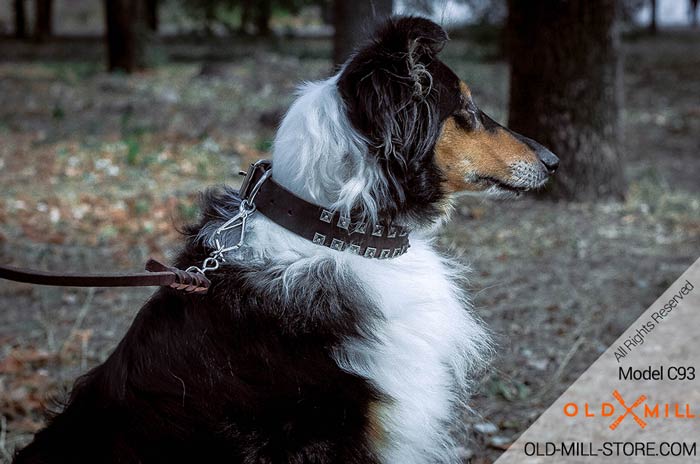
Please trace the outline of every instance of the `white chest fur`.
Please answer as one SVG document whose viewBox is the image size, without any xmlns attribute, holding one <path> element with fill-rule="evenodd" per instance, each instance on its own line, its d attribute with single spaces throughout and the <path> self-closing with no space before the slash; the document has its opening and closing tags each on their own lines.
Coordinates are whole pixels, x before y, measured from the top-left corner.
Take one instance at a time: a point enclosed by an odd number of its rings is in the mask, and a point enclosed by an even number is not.
<svg viewBox="0 0 700 464">
<path fill-rule="evenodd" d="M 469 303 L 458 283 L 464 276 L 464 267 L 439 256 L 428 241 L 412 233 L 411 247 L 405 255 L 391 259 L 368 259 L 318 246 L 280 227 L 263 216 L 257 215 L 249 222 L 246 238 L 247 246 L 232 255 L 238 259 L 261 259 L 284 271 L 281 278 L 283 285 L 293 285 L 300 280 L 297 276 L 309 274 L 322 261 L 332 260 L 337 273 L 352 274 L 354 285 L 343 291 L 363 292 L 381 313 L 366 338 L 347 340 L 334 354 L 335 360 L 342 369 L 368 379 L 388 400 L 372 410 L 381 429 L 377 435 L 382 438 L 376 445 L 383 462 L 390 464 L 458 463 L 448 430 L 460 400 L 465 399 L 474 370 L 483 364 L 483 356 L 488 345 L 488 334 L 471 313 Z"/>
<path fill-rule="evenodd" d="M 349 340 L 335 358 L 342 368 L 367 378 L 380 390 L 390 398 L 390 402 L 377 410 L 385 439 L 378 445 L 384 462 L 395 463 L 455 462 L 454 447 L 447 432 L 449 422 L 457 410 L 456 403 L 463 399 L 468 388 L 470 371 L 479 363 L 487 337 L 482 327 L 469 313 L 462 293 L 450 276 L 456 271 L 452 264 L 442 259 L 426 241 L 413 240 L 410 252 L 399 258 L 385 261 L 365 260 L 357 263 L 357 276 L 377 302 L 384 318 L 372 333 L 379 341 Z"/>
</svg>

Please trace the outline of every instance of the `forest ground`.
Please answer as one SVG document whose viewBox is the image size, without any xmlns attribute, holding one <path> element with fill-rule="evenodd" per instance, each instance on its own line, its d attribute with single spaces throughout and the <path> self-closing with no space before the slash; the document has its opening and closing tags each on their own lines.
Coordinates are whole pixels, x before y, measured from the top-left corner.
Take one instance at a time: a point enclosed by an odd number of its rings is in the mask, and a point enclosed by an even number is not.
<svg viewBox="0 0 700 464">
<path fill-rule="evenodd" d="M 323 41 L 238 44 L 164 43 L 155 53 L 159 66 L 133 76 L 104 74 L 101 43 L 75 40 L 39 45 L 0 41 L 0 190 L 0 262 L 66 271 L 114 271 L 138 268 L 148 255 L 169 259 L 179 240 L 177 227 L 197 217 L 197 193 L 211 184 L 237 182 L 236 170 L 265 155 L 277 121 L 288 105 L 299 82 L 324 77 L 330 74 L 329 45 Z M 470 286 L 475 308 L 496 336 L 497 348 L 492 367 L 485 374 L 471 403 L 477 414 L 465 415 L 463 456 L 475 463 L 491 463 L 658 295 L 700 255 L 700 33 L 677 31 L 625 41 L 623 160 L 629 187 L 625 201 L 558 203 L 527 198 L 513 202 L 487 202 L 466 198 L 459 200 L 453 220 L 440 235 L 440 245 L 472 266 Z M 42 425 L 41 406 L 48 396 L 63 393 L 80 373 L 105 359 L 123 334 L 151 290 L 48 288 L 0 282 L 0 459 L 6 459 Z M 501 122 L 507 113 L 507 64 L 495 57 L 492 48 L 468 39 L 457 39 L 445 48 L 445 60 L 471 85 L 477 104 Z"/>
</svg>

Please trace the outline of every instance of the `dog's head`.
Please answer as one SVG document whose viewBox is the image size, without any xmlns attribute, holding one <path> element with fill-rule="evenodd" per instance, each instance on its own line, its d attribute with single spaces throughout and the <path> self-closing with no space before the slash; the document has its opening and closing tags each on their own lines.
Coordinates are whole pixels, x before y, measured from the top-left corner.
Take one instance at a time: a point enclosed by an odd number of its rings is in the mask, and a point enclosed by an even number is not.
<svg viewBox="0 0 700 464">
<path fill-rule="evenodd" d="M 379 203 L 391 216 L 405 216 L 420 220 L 434 218 L 443 208 L 446 198 L 457 192 L 470 192 L 495 197 L 511 197 L 528 190 L 542 187 L 558 166 L 558 158 L 543 146 L 498 124 L 477 107 L 467 84 L 437 58 L 447 39 L 447 34 L 440 26 L 426 19 L 414 17 L 403 17 L 390 20 L 379 28 L 369 43 L 357 51 L 341 70 L 337 84 L 351 124 L 367 142 L 370 156 L 375 159 L 386 180 L 386 197 Z"/>
</svg>

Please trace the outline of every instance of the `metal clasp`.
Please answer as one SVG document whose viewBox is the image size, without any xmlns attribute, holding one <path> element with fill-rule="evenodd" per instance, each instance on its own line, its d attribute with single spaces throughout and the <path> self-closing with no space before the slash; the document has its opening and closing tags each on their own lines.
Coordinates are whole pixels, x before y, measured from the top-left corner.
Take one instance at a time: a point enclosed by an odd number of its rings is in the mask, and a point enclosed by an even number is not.
<svg viewBox="0 0 700 464">
<path fill-rule="evenodd" d="M 210 254 L 203 262 L 201 267 L 191 266 L 186 269 L 187 272 L 197 272 L 204 274 L 208 271 L 213 271 L 219 268 L 225 261 L 225 254 L 238 249 L 243 245 L 246 235 L 246 226 L 248 218 L 255 213 L 256 209 L 254 199 L 264 183 L 272 175 L 271 162 L 267 160 L 261 160 L 251 165 L 240 189 L 239 194 L 242 199 L 240 204 L 238 213 L 217 228 L 213 234 L 208 238 L 207 243 L 213 250 Z M 221 243 L 220 236 L 223 231 L 241 227 L 239 239 L 236 244 L 226 247 Z M 262 176 L 253 185 L 251 181 L 259 169 L 264 169 Z"/>
<path fill-rule="evenodd" d="M 239 190 L 239 195 L 243 200 L 248 199 L 252 200 L 257 191 L 253 193 L 251 190 L 251 186 L 259 188 L 260 183 L 258 182 L 255 184 L 252 183 L 258 172 L 262 170 L 264 177 L 267 173 L 271 173 L 271 161 L 263 159 L 251 164 L 247 172 Z"/>
</svg>

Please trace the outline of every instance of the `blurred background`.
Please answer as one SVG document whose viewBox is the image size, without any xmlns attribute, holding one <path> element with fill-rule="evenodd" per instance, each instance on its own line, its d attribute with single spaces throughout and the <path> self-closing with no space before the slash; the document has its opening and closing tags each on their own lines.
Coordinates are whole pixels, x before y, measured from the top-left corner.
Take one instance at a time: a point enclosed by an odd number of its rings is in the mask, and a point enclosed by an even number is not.
<svg viewBox="0 0 700 464">
<path fill-rule="evenodd" d="M 452 222 L 441 234 L 439 244 L 474 267 L 469 285 L 476 309 L 494 332 L 499 348 L 471 403 L 477 414 L 467 415 L 459 431 L 464 462 L 491 463 L 644 309 L 700 255 L 700 33 L 696 0 L 261 0 L 4 0 L 0 1 L 0 257 L 2 263 L 61 271 L 102 271 L 137 270 L 149 255 L 169 260 L 179 240 L 178 228 L 198 217 L 197 193 L 213 184 L 238 183 L 237 169 L 268 155 L 275 129 L 301 82 L 330 76 L 377 20 L 393 12 L 427 15 L 448 28 L 451 38 L 441 57 L 471 86 L 476 103 L 498 121 L 545 144 L 562 158 L 557 180 L 538 196 L 505 203 L 460 199 Z M 63 393 L 80 373 L 107 358 L 151 290 L 49 288 L 0 281 L 0 459 L 6 459 L 44 423 L 40 408 L 49 396 Z"/>
</svg>

